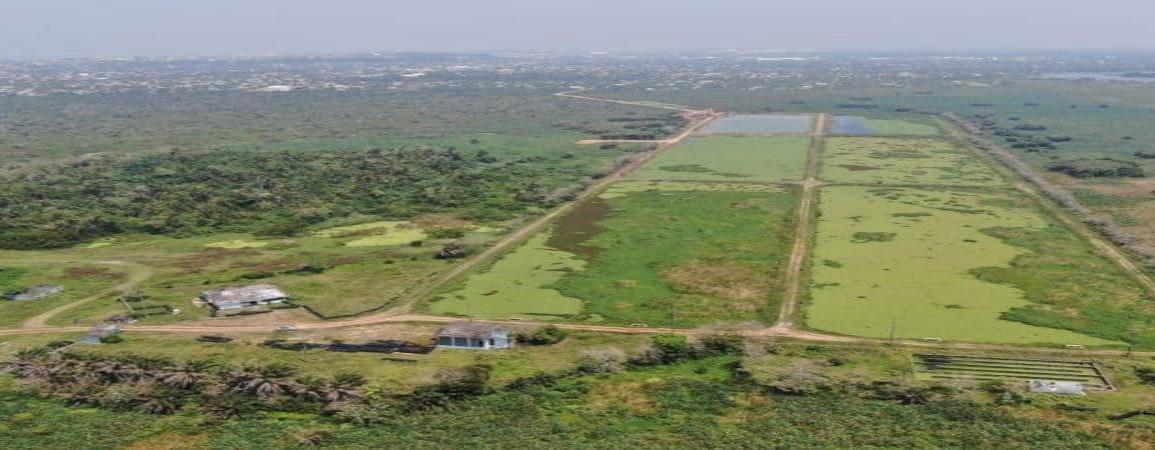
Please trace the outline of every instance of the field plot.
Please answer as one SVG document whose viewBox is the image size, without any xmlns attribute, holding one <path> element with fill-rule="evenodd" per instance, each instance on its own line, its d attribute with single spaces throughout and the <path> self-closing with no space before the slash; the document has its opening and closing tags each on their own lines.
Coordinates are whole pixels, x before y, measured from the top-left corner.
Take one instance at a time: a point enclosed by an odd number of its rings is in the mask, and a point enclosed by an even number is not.
<svg viewBox="0 0 1155 450">
<path fill-rule="evenodd" d="M 985 381 L 992 380 L 1015 381 L 1042 380 L 1082 382 L 1086 387 L 1098 389 L 1110 389 L 1110 384 L 1091 361 L 1075 361 L 1053 360 L 931 354 L 915 354 L 914 359 L 915 379 L 931 381 L 952 380 L 959 379 Z"/>
<path fill-rule="evenodd" d="M 840 115 L 834 117 L 829 131 L 833 134 L 840 135 L 890 135 L 895 136 L 899 135 L 914 136 L 934 136 L 942 133 L 936 126 L 915 122 L 902 120 L 866 118 L 861 116 Z"/>
<path fill-rule="evenodd" d="M 1005 313 L 1031 306 L 1026 297 L 1046 288 L 1023 282 L 996 283 L 981 280 L 975 273 L 1006 267 L 1029 250 L 1009 244 L 984 231 L 995 229 L 1045 229 L 1049 224 L 1022 197 L 968 192 L 947 192 L 899 188 L 830 187 L 823 190 L 813 258 L 813 271 L 808 322 L 812 328 L 845 334 L 873 337 L 932 338 L 981 342 L 1083 344 L 1107 344 L 1111 341 L 1067 331 L 1028 325 L 1003 319 Z"/>
<path fill-rule="evenodd" d="M 832 183 L 926 185 L 992 186 L 1005 184 L 1003 180 L 988 166 L 976 162 L 973 154 L 957 147 L 955 143 L 945 140 L 921 138 L 888 138 L 842 137 L 826 139 L 821 178 Z"/>
<path fill-rule="evenodd" d="M 745 137 L 715 136 L 696 138 L 668 150 L 635 173 L 633 177 L 642 179 L 762 182 L 794 181 L 802 178 L 810 138 L 793 136 L 773 137 Z"/>
<path fill-rule="evenodd" d="M 806 115 L 736 115 L 721 118 L 712 122 L 700 131 L 699 134 L 707 135 L 712 134 L 799 134 L 811 132 L 813 128 L 814 116 Z"/>
<path fill-rule="evenodd" d="M 493 318 L 516 316 L 625 324 L 640 322 L 655 325 L 691 326 L 721 322 L 755 321 L 768 316 L 776 307 L 780 268 L 788 253 L 791 217 L 797 199 L 795 190 L 767 185 L 731 183 L 700 184 L 681 182 L 626 182 L 617 184 L 599 198 L 584 203 L 546 232 L 534 237 L 522 247 L 497 261 L 487 271 L 474 274 L 453 290 L 438 297 L 427 307 L 431 312 Z"/>
</svg>

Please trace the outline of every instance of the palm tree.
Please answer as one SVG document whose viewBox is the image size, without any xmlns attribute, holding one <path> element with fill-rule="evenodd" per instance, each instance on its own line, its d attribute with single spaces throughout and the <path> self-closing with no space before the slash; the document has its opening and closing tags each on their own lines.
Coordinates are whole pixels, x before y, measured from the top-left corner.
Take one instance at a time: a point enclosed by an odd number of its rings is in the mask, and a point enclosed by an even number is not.
<svg viewBox="0 0 1155 450">
<path fill-rule="evenodd" d="M 229 384 L 234 390 L 254 395 L 260 399 L 265 400 L 283 396 L 288 389 L 293 388 L 297 384 L 285 379 L 297 372 L 294 368 L 283 364 L 274 363 L 264 366 L 246 366 L 229 374 Z"/>
<path fill-rule="evenodd" d="M 180 389 L 190 390 L 202 383 L 210 377 L 208 370 L 214 365 L 210 362 L 201 360 L 189 360 L 168 369 L 161 373 L 157 378 L 162 384 Z"/>
<path fill-rule="evenodd" d="M 324 381 L 324 399 L 326 403 L 334 403 L 353 398 L 362 398 L 361 388 L 366 384 L 366 380 L 364 376 L 360 374 L 347 372 L 341 372 L 334 375 L 333 379 Z"/>
</svg>

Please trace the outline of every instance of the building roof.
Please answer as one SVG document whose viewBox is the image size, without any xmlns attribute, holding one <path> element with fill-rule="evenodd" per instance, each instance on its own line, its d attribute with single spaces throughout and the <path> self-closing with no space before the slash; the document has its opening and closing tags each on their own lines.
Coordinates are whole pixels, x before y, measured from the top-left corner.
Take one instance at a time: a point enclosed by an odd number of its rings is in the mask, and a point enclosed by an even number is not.
<svg viewBox="0 0 1155 450">
<path fill-rule="evenodd" d="M 468 322 L 455 322 L 447 325 L 437 332 L 437 337 L 451 337 L 474 338 L 480 339 L 487 338 L 500 334 L 507 334 L 508 330 L 499 324 Z"/>
<path fill-rule="evenodd" d="M 2 297 L 8 300 L 18 301 L 39 300 L 60 292 L 64 289 L 62 285 L 32 285 L 16 291 L 5 294 Z"/>
<path fill-rule="evenodd" d="M 1081 383 L 1068 381 L 1040 380 L 1030 380 L 1030 388 L 1031 392 L 1046 393 L 1069 395 L 1085 395 L 1084 387 Z"/>
<path fill-rule="evenodd" d="M 96 338 L 106 337 L 120 333 L 120 326 L 113 324 L 109 325 L 98 325 L 91 328 L 86 335 L 86 337 L 98 337 Z"/>
<path fill-rule="evenodd" d="M 271 284 L 259 284 L 255 285 L 222 288 L 206 291 L 201 294 L 200 298 L 205 301 L 215 305 L 220 304 L 225 304 L 268 301 L 288 298 L 288 295 L 282 291 L 279 287 Z"/>
</svg>

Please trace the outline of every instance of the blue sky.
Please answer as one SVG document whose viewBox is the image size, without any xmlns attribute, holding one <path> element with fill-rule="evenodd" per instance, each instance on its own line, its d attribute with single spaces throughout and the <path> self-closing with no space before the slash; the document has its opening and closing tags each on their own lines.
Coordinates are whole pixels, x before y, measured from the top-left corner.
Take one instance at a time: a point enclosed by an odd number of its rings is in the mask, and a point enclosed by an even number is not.
<svg viewBox="0 0 1155 450">
<path fill-rule="evenodd" d="M 955 2 L 928 0 L 811 1 L 745 0 L 309 0 L 0 0 L 0 58 L 40 57 L 277 54 L 381 50 L 398 51 L 732 48 L 885 50 L 969 49 L 1155 49 L 1150 21 L 1155 17 L 1155 0 L 1103 0 L 1092 2 L 1068 0 L 971 0 Z"/>
</svg>

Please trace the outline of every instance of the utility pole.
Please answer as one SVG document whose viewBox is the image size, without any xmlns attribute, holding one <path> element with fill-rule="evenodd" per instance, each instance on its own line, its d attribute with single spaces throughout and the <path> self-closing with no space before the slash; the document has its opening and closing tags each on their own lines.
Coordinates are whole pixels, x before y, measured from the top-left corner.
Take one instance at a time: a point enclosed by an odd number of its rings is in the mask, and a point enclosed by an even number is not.
<svg viewBox="0 0 1155 450">
<path fill-rule="evenodd" d="M 895 319 L 892 318 L 891 320 L 889 336 L 889 340 L 890 344 L 893 344 L 895 339 L 895 329 L 896 325 L 895 323 Z"/>
</svg>

